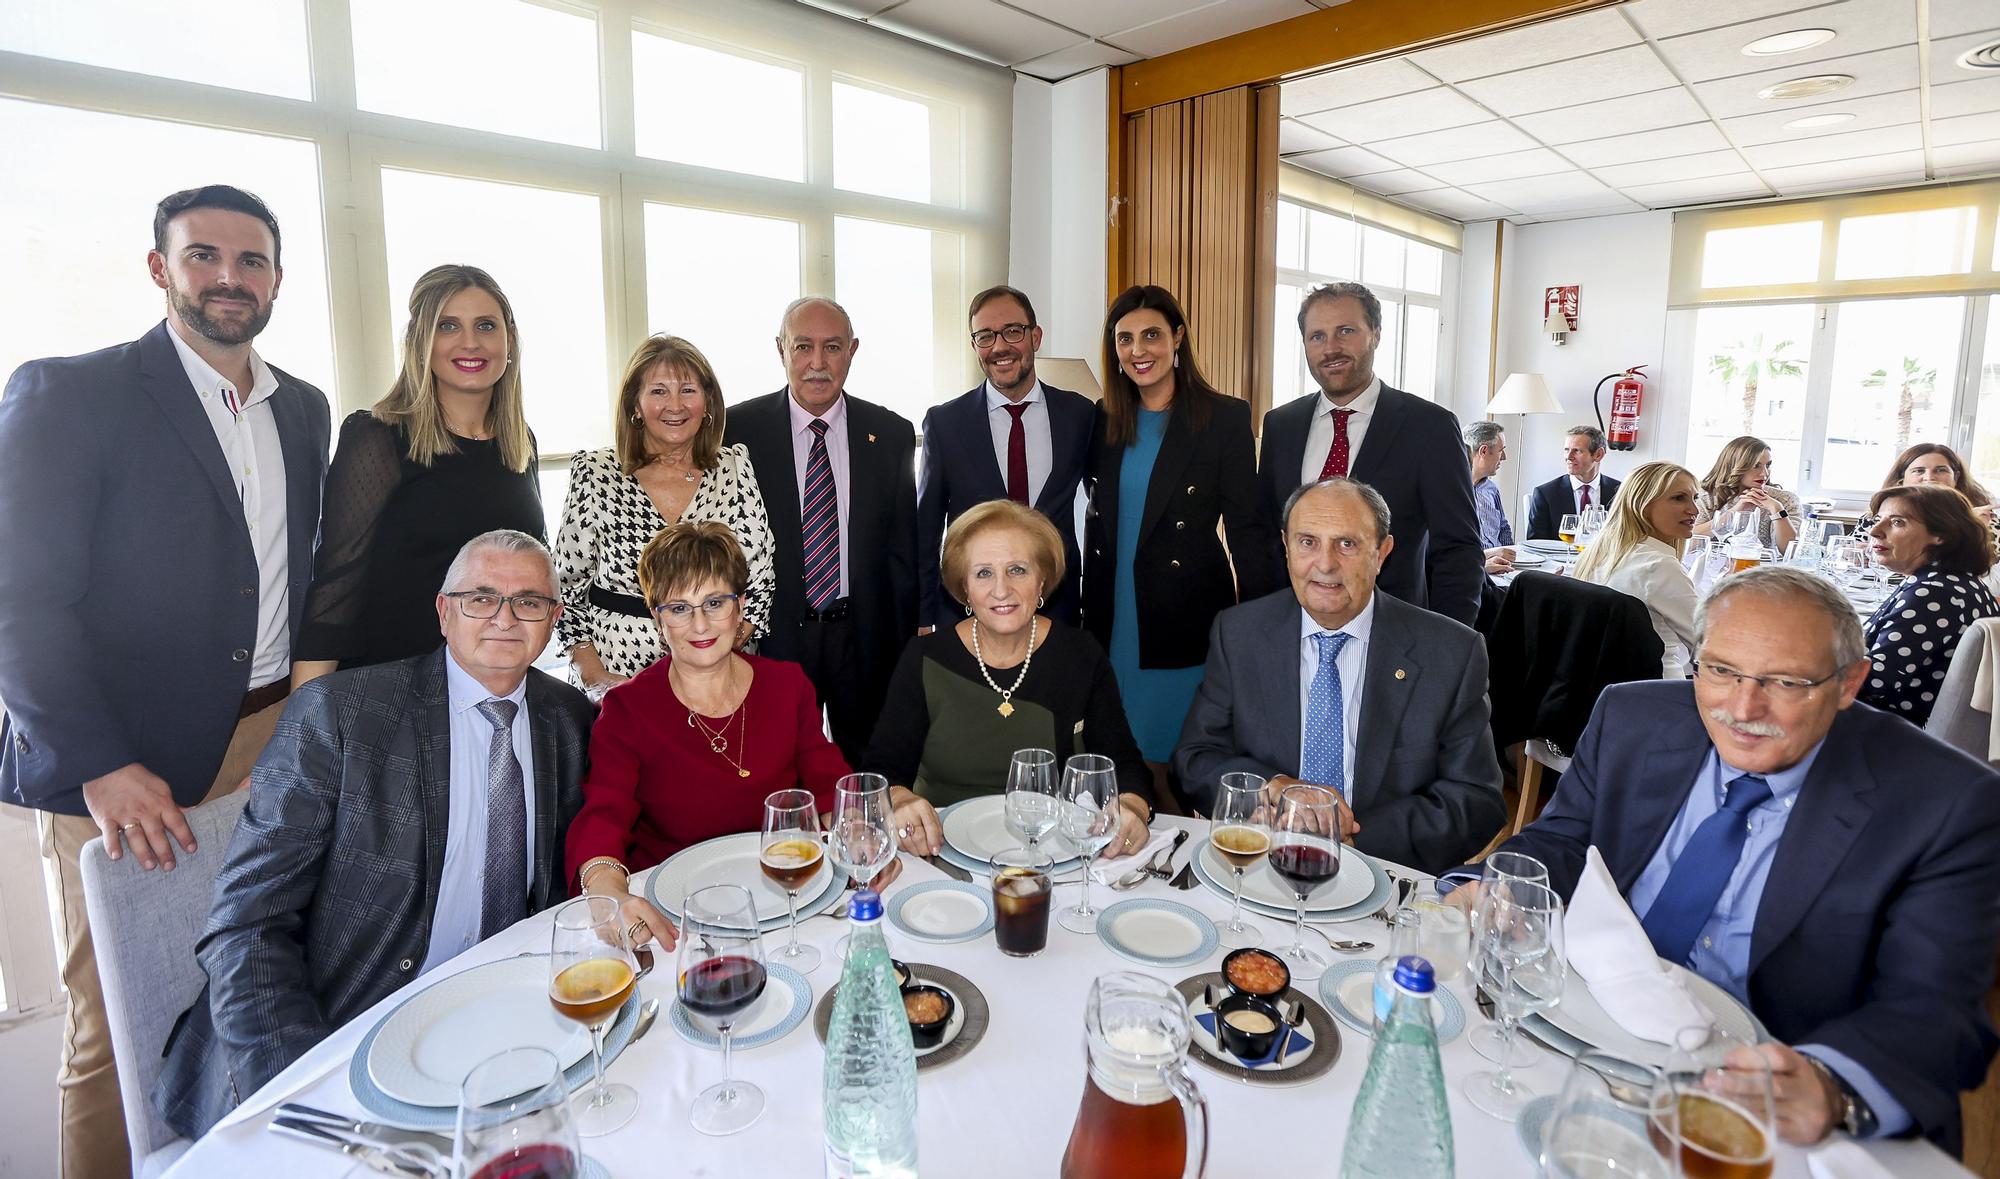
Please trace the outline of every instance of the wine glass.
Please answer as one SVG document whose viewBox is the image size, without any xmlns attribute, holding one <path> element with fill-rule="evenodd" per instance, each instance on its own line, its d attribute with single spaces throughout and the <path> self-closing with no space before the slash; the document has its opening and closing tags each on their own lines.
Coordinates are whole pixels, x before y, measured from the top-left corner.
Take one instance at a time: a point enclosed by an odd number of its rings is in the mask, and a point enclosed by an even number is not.
<svg viewBox="0 0 2000 1179">
<path fill-rule="evenodd" d="M 1004 796 L 1004 821 L 1007 829 L 1031 849 L 1058 824 L 1056 792 L 1058 784 L 1055 753 L 1040 749 L 1025 749 L 1014 752 L 1010 761 Z"/>
<path fill-rule="evenodd" d="M 1666 1064 L 1654 1084 L 1651 1106 L 1651 1127 L 1654 1141 L 1677 1155 L 1682 1171 L 1688 1175 L 1725 1174 L 1753 1179 L 1768 1179 L 1774 1167 L 1773 1145 L 1778 1139 L 1773 1081 L 1767 1062 L 1743 1040 L 1705 1025 L 1680 1029 L 1675 1035 Z"/>
<path fill-rule="evenodd" d="M 620 1128 L 634 1116 L 638 1105 L 638 1093 L 628 1084 L 606 1084 L 603 1074 L 603 1029 L 634 992 L 639 972 L 635 958 L 627 943 L 626 928 L 617 900 L 607 896 L 587 895 L 567 902 L 556 913 L 551 939 L 549 996 L 556 1013 L 590 1029 L 596 1082 L 576 1115 L 577 1133 L 583 1137 L 598 1137 Z"/>
<path fill-rule="evenodd" d="M 1535 1062 L 1538 1053 L 1531 1045 L 1507 1039 L 1495 1022 L 1485 1022 L 1471 1033 L 1469 1041 L 1476 1053 L 1490 1061 L 1516 1067 L 1525 1067 Z M 1548 874 L 1545 864 L 1535 857 L 1519 852 L 1494 851 L 1481 864 L 1481 889 L 1500 879 L 1520 879 L 1547 884 Z M 1476 945 L 1480 934 L 1477 926 L 1478 910 L 1475 904 L 1469 924 L 1470 943 Z"/>
<path fill-rule="evenodd" d="M 1654 1069 L 1602 1053 L 1587 1052 L 1578 1056 L 1545 1128 L 1539 1160 L 1543 1179 L 1675 1179 L 1676 1171 L 1668 1150 L 1649 1133 L 1649 1119 L 1656 1076 Z"/>
<path fill-rule="evenodd" d="M 1293 943 L 1280 952 L 1296 982 L 1319 979 L 1329 962 L 1304 944 L 1305 904 L 1313 892 L 1334 880 L 1340 869 L 1339 798 L 1328 788 L 1303 784 L 1286 787 L 1279 796 L 1268 857 L 1273 870 L 1290 885 L 1296 899 L 1296 916 Z"/>
<path fill-rule="evenodd" d="M 1558 528 L 1558 535 L 1562 542 L 1574 547 L 1581 527 L 1581 518 L 1579 513 L 1568 513 L 1561 516 Z"/>
<path fill-rule="evenodd" d="M 1219 939 L 1223 946 L 1234 948 L 1259 946 L 1264 938 L 1262 929 L 1242 919 L 1241 891 L 1246 872 L 1269 852 L 1272 841 L 1269 827 L 1271 811 L 1264 801 L 1266 778 L 1246 771 L 1222 774 L 1211 814 L 1210 844 L 1231 867 L 1234 875 L 1231 916 L 1227 922 L 1216 922 Z"/>
<path fill-rule="evenodd" d="M 876 773 L 857 773 L 844 776 L 837 781 L 827 846 L 833 862 L 849 874 L 857 886 L 864 888 L 897 857 L 897 841 L 887 779 Z M 844 958 L 849 940 L 844 935 L 837 946 Z"/>
<path fill-rule="evenodd" d="M 742 1131 L 758 1119 L 765 1105 L 764 1093 L 751 1082 L 731 1080 L 731 1032 L 736 1017 L 751 1008 L 763 994 L 768 979 L 754 901 L 748 889 L 740 885 L 708 885 L 686 896 L 678 949 L 678 1000 L 694 1025 L 715 1032 L 721 1044 L 723 1080 L 696 1095 L 690 1122 L 701 1133 L 720 1136 Z"/>
<path fill-rule="evenodd" d="M 1512 1077 L 1511 1050 L 1520 1018 L 1555 1006 L 1560 999 L 1567 973 L 1561 898 L 1545 884 L 1517 878 L 1500 878 L 1485 885 L 1478 903 L 1473 963 L 1479 983 L 1493 1000 L 1506 1046 L 1496 1069 L 1467 1075 L 1462 1090 L 1475 1107 L 1504 1121 L 1514 1121 L 1535 1092 Z"/>
<path fill-rule="evenodd" d="M 1078 753 L 1067 760 L 1058 794 L 1060 831 L 1077 846 L 1083 857 L 1082 893 L 1077 904 L 1060 912 L 1059 923 L 1071 932 L 1092 933 L 1100 912 L 1090 905 L 1091 867 L 1095 855 L 1117 835 L 1124 808 L 1120 805 L 1115 763 L 1108 756 Z"/>
<path fill-rule="evenodd" d="M 545 1048 L 523 1047 L 506 1050 L 475 1065 L 461 1083 L 455 1131 L 455 1147 L 450 1174 L 465 1179 L 510 1179 L 517 1176 L 576 1179 L 582 1174 L 582 1154 L 564 1077 L 557 1057 Z"/>
<path fill-rule="evenodd" d="M 800 888 L 819 872 L 824 858 L 816 801 L 809 791 L 794 788 L 774 792 L 765 799 L 760 851 L 760 867 L 765 877 L 786 891 L 789 915 L 789 942 L 773 957 L 802 974 L 811 973 L 821 962 L 821 953 L 816 947 L 799 944 L 796 905 Z"/>
</svg>

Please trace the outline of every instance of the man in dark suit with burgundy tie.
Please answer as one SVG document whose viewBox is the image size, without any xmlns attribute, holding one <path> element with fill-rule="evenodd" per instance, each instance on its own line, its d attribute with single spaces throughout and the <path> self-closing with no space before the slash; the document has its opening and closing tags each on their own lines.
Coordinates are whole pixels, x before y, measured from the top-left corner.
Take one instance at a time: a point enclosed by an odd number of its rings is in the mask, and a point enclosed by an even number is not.
<svg viewBox="0 0 2000 1179">
<path fill-rule="evenodd" d="M 743 444 L 748 448 L 774 536 L 776 581 L 769 630 L 759 653 L 802 664 L 828 714 L 832 738 L 854 766 L 862 759 L 896 662 L 917 625 L 914 431 L 908 420 L 882 406 L 845 394 L 845 381 L 859 344 L 846 311 L 828 297 L 806 297 L 787 306 L 776 346 L 789 374 L 787 388 L 730 407 L 723 445 Z"/>
<path fill-rule="evenodd" d="M 1393 519 L 1395 547 L 1380 570 L 1379 589 L 1470 626 L 1476 619 L 1484 576 L 1476 510 L 1465 468 L 1458 422 L 1444 407 L 1381 383 L 1372 365 L 1381 336 L 1381 304 L 1362 283 L 1324 284 L 1310 292 L 1298 311 L 1305 358 L 1322 394 L 1277 407 L 1265 415 L 1259 478 L 1273 520 L 1293 491 L 1306 483 L 1347 475 L 1376 488 L 1387 502 Z"/>
<path fill-rule="evenodd" d="M 1004 497 L 1032 506 L 1050 518 L 1063 538 L 1066 574 L 1048 594 L 1044 613 L 1070 624 L 1076 621 L 1081 560 L 1075 532 L 1075 501 L 1088 462 L 1093 402 L 1077 393 L 1048 386 L 1038 380 L 1033 362 L 1043 337 L 1028 296 L 1012 287 L 996 286 L 976 294 L 969 310 L 970 341 L 988 380 L 965 394 L 928 411 L 922 428 L 922 461 L 917 494 L 920 621 L 923 626 L 950 626 L 961 616 L 950 595 L 941 589 L 939 563 L 943 536 L 951 520 L 979 503 Z"/>
</svg>

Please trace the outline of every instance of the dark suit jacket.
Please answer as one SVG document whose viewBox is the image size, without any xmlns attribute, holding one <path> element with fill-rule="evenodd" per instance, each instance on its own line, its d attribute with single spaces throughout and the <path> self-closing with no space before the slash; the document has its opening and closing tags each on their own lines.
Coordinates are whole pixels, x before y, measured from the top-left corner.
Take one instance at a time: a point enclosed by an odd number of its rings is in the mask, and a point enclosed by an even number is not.
<svg viewBox="0 0 2000 1179">
<path fill-rule="evenodd" d="M 1274 564 L 1276 542 L 1268 514 L 1256 492 L 1254 448 L 1248 403 L 1218 394 L 1187 393 L 1207 399 L 1210 420 L 1197 431 L 1179 410 L 1172 413 L 1148 484 L 1132 576 L 1137 593 L 1140 664 L 1147 669 L 1197 666 L 1206 657 L 1206 633 L 1218 613 L 1239 602 L 1263 595 L 1282 583 L 1282 567 Z M 1099 405 L 1093 422 L 1082 623 L 1108 652 L 1111 646 L 1119 538 L 1120 476 L 1127 446 L 1106 444 L 1107 416 Z M 1228 533 L 1227 551 L 1216 529 L 1219 520 Z"/>
<path fill-rule="evenodd" d="M 1471 629 L 1378 592 L 1363 680 L 1351 797 L 1359 828 L 1355 845 L 1367 853 L 1433 873 L 1458 863 L 1483 847 L 1504 822 L 1500 771 L 1488 727 L 1487 662 L 1483 641 Z M 1289 588 L 1226 611 L 1215 622 L 1205 674 L 1183 729 L 1174 760 L 1181 781 L 1199 806 L 1208 807 L 1222 773 L 1244 770 L 1267 777 L 1298 774 L 1301 741 L 1300 664 L 1301 607 Z"/>
<path fill-rule="evenodd" d="M 1007 498 L 1005 476 L 993 446 L 986 399 L 986 385 L 982 385 L 927 412 L 922 427 L 922 460 L 917 493 L 917 553 L 920 595 L 920 624 L 945 627 L 964 616 L 955 599 L 938 581 L 941 544 L 949 522 L 969 508 L 985 501 Z M 1075 500 L 1089 457 L 1095 404 L 1082 395 L 1042 384 L 1051 437 L 1051 472 L 1033 506 L 1051 519 L 1064 540 L 1065 573 L 1060 583 L 1047 589 L 1046 615 L 1074 624 L 1077 613 L 1081 560 L 1075 529 Z"/>
<path fill-rule="evenodd" d="M 137 761 L 164 779 L 182 806 L 195 805 L 213 785 L 248 686 L 258 633 L 259 574 L 241 503 L 223 454 L 163 322 L 139 340 L 83 356 L 31 361 L 15 371 L 0 402 L 0 697 L 0 798 L 54 813 L 87 814 L 80 784 Z M 286 469 L 290 631 L 296 637 L 309 579 L 331 428 L 327 399 L 318 389 L 274 369 L 280 389 L 270 398 Z"/>
<path fill-rule="evenodd" d="M 171 1034 L 152 1099 L 166 1123 L 195 1138 L 321 1039 L 414 978 L 426 957 L 446 851 L 450 789 L 450 731 L 444 649 L 424 655 L 325 675 L 294 693 L 252 775 L 250 797 L 218 876 L 209 924 L 195 950 L 210 983 Z M 579 809 L 592 707 L 577 690 L 531 668 L 525 696 L 533 745 L 535 805 L 533 913 L 566 897 L 563 854 L 566 826 Z"/>
<path fill-rule="evenodd" d="M 1380 572 L 1376 588 L 1470 626 L 1477 616 L 1484 573 L 1476 511 L 1464 460 L 1464 449 L 1455 417 L 1443 407 L 1384 385 L 1361 447 L 1350 463 L 1350 476 L 1380 491 L 1390 508 L 1395 546 Z M 1321 395 L 1315 393 L 1269 411 L 1264 420 L 1260 480 L 1270 516 L 1281 532 L 1283 503 L 1300 485 L 1308 432 Z"/>
<path fill-rule="evenodd" d="M 855 624 L 861 678 L 871 700 L 878 703 L 903 646 L 917 627 L 916 523 L 913 428 L 906 419 L 886 408 L 846 394 L 850 503 L 846 549 L 850 608 Z M 788 390 L 782 389 L 729 408 L 724 445 L 744 444 L 749 451 L 774 538 L 775 583 L 769 633 L 759 645 L 759 654 L 798 662 L 804 609 L 803 542 L 798 473 L 793 455 Z"/>
<path fill-rule="evenodd" d="M 1575 513 L 1576 497 L 1565 474 L 1535 487 L 1531 501 L 1526 539 L 1559 540 L 1558 527 L 1562 516 Z M 1610 507 L 1622 482 L 1600 471 L 1599 480 L 1600 503 L 1594 501 L 1593 506 Z"/>
<path fill-rule="evenodd" d="M 1829 1045 L 1860 1063 L 1905 1106 L 1925 1134 L 1955 1151 L 1961 1118 L 1957 1091 L 1980 1085 L 1997 1042 L 1982 1010 L 2000 934 L 2000 775 L 1894 717 L 1858 703 L 1838 715 L 1792 808 L 1755 918 L 1748 983 L 1751 1008 L 1781 1043 Z M 1542 859 L 1557 890 L 1568 896 L 1580 875 L 1588 846 L 1596 844 L 1621 892 L 1628 892 L 1663 841 L 1711 747 L 1690 684 L 1655 681 L 1607 688 L 1554 795 L 1541 817 L 1504 846 Z"/>
</svg>

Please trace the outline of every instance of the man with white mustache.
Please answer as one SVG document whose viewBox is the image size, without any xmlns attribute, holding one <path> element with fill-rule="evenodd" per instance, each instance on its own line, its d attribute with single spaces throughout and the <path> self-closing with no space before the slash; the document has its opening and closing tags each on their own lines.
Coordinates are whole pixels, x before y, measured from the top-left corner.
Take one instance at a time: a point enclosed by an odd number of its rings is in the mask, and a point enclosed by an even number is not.
<svg viewBox="0 0 2000 1179">
<path fill-rule="evenodd" d="M 1762 1056 L 1771 1073 L 1780 1136 L 1796 1144 L 1815 1144 L 1837 1128 L 1858 1137 L 1920 1132 L 1955 1152 L 1960 1136 L 1959 1091 L 1980 1085 L 1997 1042 L 1982 1008 L 2000 932 L 2000 773 L 1856 699 L 1869 664 L 1857 616 L 1832 585 L 1803 570 L 1765 566 L 1723 579 L 1697 610 L 1695 679 L 1621 684 L 1604 691 L 1557 792 L 1540 818 L 1501 847 L 1541 859 L 1557 892 L 1571 894 L 1593 844 L 1662 958 L 1691 968 L 1744 1002 L 1769 1028 L 1774 1042 L 1737 1051 Z M 1453 903 L 1471 904 L 1477 887 L 1454 888 Z"/>
</svg>

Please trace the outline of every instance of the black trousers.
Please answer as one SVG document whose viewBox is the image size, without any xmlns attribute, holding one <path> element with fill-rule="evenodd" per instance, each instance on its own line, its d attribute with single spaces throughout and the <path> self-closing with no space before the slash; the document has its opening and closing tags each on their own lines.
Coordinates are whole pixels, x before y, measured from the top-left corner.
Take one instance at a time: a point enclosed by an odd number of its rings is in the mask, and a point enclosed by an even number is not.
<svg viewBox="0 0 2000 1179">
<path fill-rule="evenodd" d="M 799 633 L 800 643 L 799 662 L 812 683 L 820 703 L 826 708 L 832 739 L 850 766 L 859 769 L 881 707 L 880 688 L 872 690 L 862 673 L 855 623 L 851 615 L 834 620 L 801 622 Z"/>
</svg>

